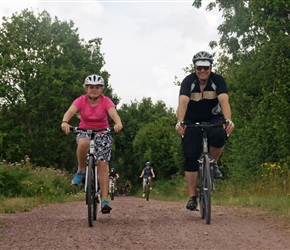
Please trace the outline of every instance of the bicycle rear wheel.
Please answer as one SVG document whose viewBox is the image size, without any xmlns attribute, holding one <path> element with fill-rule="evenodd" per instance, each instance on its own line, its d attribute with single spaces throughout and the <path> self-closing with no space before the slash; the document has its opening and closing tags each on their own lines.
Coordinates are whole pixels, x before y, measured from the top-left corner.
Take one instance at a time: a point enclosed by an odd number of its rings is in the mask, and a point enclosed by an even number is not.
<svg viewBox="0 0 290 250">
<path fill-rule="evenodd" d="M 150 188 L 148 182 L 145 187 L 145 193 L 147 202 L 149 200 Z"/>
<path fill-rule="evenodd" d="M 204 158 L 204 174 L 203 178 L 204 196 L 205 214 L 206 223 L 209 224 L 210 224 L 211 218 L 211 181 L 210 164 L 210 160 L 208 155 L 207 154 Z"/>
<path fill-rule="evenodd" d="M 92 227 L 93 225 L 93 220 L 95 220 L 97 216 L 96 213 L 96 201 L 95 196 L 96 192 L 95 187 L 95 163 L 94 158 L 93 156 L 89 156 L 88 170 L 87 177 L 87 188 L 86 197 L 88 209 L 88 221 L 89 227 Z"/>
</svg>

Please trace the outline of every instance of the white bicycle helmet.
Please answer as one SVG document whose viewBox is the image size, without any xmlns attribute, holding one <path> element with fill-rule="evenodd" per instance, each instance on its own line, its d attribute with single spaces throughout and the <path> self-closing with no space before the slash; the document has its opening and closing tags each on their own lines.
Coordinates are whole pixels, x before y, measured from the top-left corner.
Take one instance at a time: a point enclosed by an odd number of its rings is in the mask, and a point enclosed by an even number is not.
<svg viewBox="0 0 290 250">
<path fill-rule="evenodd" d="M 211 54 L 205 51 L 201 51 L 199 52 L 194 55 L 192 60 L 194 64 L 198 61 L 209 61 L 212 65 L 213 61 L 213 58 Z"/>
<path fill-rule="evenodd" d="M 84 85 L 100 85 L 104 86 L 104 80 L 101 76 L 94 74 L 87 76 L 85 80 Z"/>
</svg>

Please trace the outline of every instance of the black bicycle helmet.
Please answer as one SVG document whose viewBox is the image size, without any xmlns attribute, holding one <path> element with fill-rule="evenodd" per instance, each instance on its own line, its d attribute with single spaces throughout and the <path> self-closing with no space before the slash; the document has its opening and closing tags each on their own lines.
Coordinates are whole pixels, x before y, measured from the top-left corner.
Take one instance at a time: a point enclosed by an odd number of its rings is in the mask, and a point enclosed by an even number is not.
<svg viewBox="0 0 290 250">
<path fill-rule="evenodd" d="M 147 166 L 151 166 L 151 163 L 150 162 L 146 162 L 145 166 L 146 165 Z"/>
<path fill-rule="evenodd" d="M 201 60 L 201 61 L 205 60 L 210 62 L 212 65 L 213 61 L 213 58 L 211 54 L 205 51 L 201 51 L 199 52 L 194 55 L 192 60 L 194 64 L 198 61 Z"/>
</svg>

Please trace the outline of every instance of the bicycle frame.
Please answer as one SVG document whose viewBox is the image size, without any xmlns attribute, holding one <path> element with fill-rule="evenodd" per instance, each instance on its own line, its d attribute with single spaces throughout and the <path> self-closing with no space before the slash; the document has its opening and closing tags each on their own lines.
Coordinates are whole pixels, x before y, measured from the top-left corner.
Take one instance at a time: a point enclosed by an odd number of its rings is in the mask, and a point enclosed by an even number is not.
<svg viewBox="0 0 290 250">
<path fill-rule="evenodd" d="M 201 179 L 204 175 L 205 168 L 204 170 L 203 166 L 208 165 L 204 163 L 206 162 L 208 158 L 210 169 L 210 170 L 211 183 L 210 188 L 212 192 L 215 189 L 214 186 L 214 180 L 213 165 L 214 159 L 211 158 L 210 153 L 208 149 L 208 142 L 207 133 L 209 129 L 216 125 L 212 125 L 207 123 L 201 123 L 203 124 L 196 126 L 199 127 L 202 133 L 202 144 L 203 150 L 201 155 L 199 159 L 198 158 L 199 166 L 199 170 L 200 176 L 199 174 L 200 183 L 202 183 L 202 179 Z"/>
<path fill-rule="evenodd" d="M 95 178 L 95 192 L 98 193 L 98 179 L 97 181 L 98 173 L 97 166 L 96 164 L 97 160 L 95 154 L 95 140 L 94 142 L 95 134 L 92 130 L 88 130 L 86 131 L 90 138 L 90 145 L 87 156 L 86 173 L 85 190 L 86 193 L 87 191 L 87 183 L 89 168 L 88 170 L 89 166 L 88 161 L 90 156 L 92 156 L 94 160 L 95 170 L 94 168 Z"/>
<path fill-rule="evenodd" d="M 147 183 L 149 186 L 149 181 L 148 177 L 143 177 L 143 185 L 144 187 Z"/>
<path fill-rule="evenodd" d="M 109 185 L 110 187 L 114 187 L 114 179 L 110 178 L 109 179 Z"/>
<path fill-rule="evenodd" d="M 150 189 L 149 178 L 147 177 L 143 177 L 143 187 L 145 187 L 146 200 L 148 201 L 149 199 Z"/>
</svg>

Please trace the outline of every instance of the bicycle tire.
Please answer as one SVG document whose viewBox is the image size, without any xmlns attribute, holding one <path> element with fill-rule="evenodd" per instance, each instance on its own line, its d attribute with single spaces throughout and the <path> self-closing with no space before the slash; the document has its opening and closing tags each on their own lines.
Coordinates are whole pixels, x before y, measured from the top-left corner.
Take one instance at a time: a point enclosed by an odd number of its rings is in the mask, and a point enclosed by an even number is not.
<svg viewBox="0 0 290 250">
<path fill-rule="evenodd" d="M 93 205 L 93 220 L 96 221 L 97 219 L 97 199 L 95 198 Z"/>
<path fill-rule="evenodd" d="M 110 188 L 110 192 L 111 200 L 114 200 L 115 190 L 114 189 L 114 185 L 111 185 Z"/>
<path fill-rule="evenodd" d="M 94 216 L 96 219 L 96 211 L 95 188 L 95 180 L 94 171 L 95 165 L 94 158 L 93 156 L 89 156 L 88 168 L 88 172 L 87 177 L 88 178 L 87 183 L 87 191 L 86 195 L 87 197 L 88 215 L 88 223 L 89 227 L 92 227 L 93 225 Z"/>
<path fill-rule="evenodd" d="M 199 206 L 200 215 L 203 220 L 205 217 L 205 210 L 204 199 L 203 188 L 199 188 L 198 190 Z"/>
<path fill-rule="evenodd" d="M 204 192 L 204 199 L 205 211 L 205 215 L 206 223 L 209 224 L 210 224 L 211 220 L 211 182 L 210 163 L 210 159 L 208 155 L 205 155 L 204 160 L 204 174 L 203 178 Z"/>
<path fill-rule="evenodd" d="M 145 187 L 145 193 L 147 202 L 149 200 L 150 188 L 148 182 Z"/>
<path fill-rule="evenodd" d="M 96 195 L 94 205 L 95 205 L 94 210 L 94 218 L 92 219 L 97 220 L 98 214 L 97 216 L 98 210 L 98 206 L 101 206 L 101 200 L 100 193 L 100 189 L 98 189 L 98 191 Z"/>
</svg>

